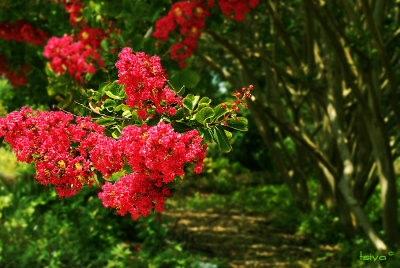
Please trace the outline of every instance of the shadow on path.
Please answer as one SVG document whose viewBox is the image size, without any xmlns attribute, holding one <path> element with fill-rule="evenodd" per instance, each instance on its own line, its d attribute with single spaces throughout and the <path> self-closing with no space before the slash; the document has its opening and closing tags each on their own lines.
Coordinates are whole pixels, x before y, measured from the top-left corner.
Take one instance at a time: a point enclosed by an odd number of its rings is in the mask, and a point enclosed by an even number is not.
<svg viewBox="0 0 400 268">
<path fill-rule="evenodd" d="M 301 235 L 296 235 L 294 230 L 290 230 L 278 227 L 271 222 L 280 215 L 274 214 L 265 214 L 260 213 L 256 214 L 244 213 L 238 210 L 232 209 L 224 211 L 218 211 L 210 209 L 204 210 L 189 210 L 170 207 L 162 214 L 171 220 L 168 224 L 171 235 L 185 247 L 205 253 L 212 257 L 223 258 L 227 260 L 230 267 L 318 267 L 314 265 L 316 257 L 314 253 L 316 249 L 325 252 L 333 252 L 340 249 L 336 247 L 322 246 L 315 248 L 310 247 L 306 237 Z M 327 258 L 327 268 L 329 264 L 329 257 L 323 257 L 318 260 L 324 262 L 323 258 Z"/>
</svg>

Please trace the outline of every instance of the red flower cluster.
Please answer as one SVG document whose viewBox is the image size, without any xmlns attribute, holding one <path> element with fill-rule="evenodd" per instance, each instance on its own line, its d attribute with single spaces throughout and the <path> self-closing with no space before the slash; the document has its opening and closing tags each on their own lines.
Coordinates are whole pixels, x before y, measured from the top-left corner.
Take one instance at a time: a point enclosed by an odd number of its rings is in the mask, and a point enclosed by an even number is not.
<svg viewBox="0 0 400 268">
<path fill-rule="evenodd" d="M 7 40 L 14 40 L 18 42 L 24 42 L 31 43 L 35 45 L 44 45 L 48 34 L 39 29 L 33 26 L 28 24 L 21 20 L 19 20 L 14 23 L 10 23 L 5 21 L 0 23 L 0 38 Z"/>
<path fill-rule="evenodd" d="M 84 19 L 83 21 L 81 10 L 86 6 L 82 5 L 81 0 L 62 0 L 62 5 L 63 3 L 66 12 L 70 14 L 70 21 L 74 28 L 77 28 L 78 20 L 80 17 L 80 23 L 82 27 L 84 24 Z"/>
<path fill-rule="evenodd" d="M 114 184 L 107 182 L 103 185 L 103 192 L 98 194 L 105 207 L 115 207 L 122 216 L 129 210 L 133 219 L 137 219 L 141 215 L 146 216 L 152 209 L 162 212 L 166 197 L 172 194 L 166 184 L 173 181 L 175 177 L 184 175 L 184 164 L 189 163 L 194 164 L 194 172 L 201 173 L 203 161 L 205 157 L 207 145 L 203 144 L 198 132 L 194 130 L 181 134 L 173 131 L 170 125 L 162 122 L 152 128 L 146 125 L 136 127 L 131 125 L 124 128 L 118 140 L 103 135 L 104 128 L 90 121 L 90 117 L 82 118 L 78 117 L 73 124 L 73 116 L 62 112 L 38 112 L 34 116 L 32 109 L 23 107 L 20 111 L 16 111 L 0 119 L 0 137 L 4 136 L 4 141 L 10 144 L 17 156 L 17 160 L 29 163 L 35 162 L 37 171 L 36 178 L 41 184 L 54 184 L 59 197 L 68 197 L 75 194 L 85 185 L 91 185 L 94 181 L 90 178 L 94 175 L 93 166 L 107 178 L 114 173 L 121 171 L 124 164 L 132 166 L 133 173 L 125 176 Z"/>
<path fill-rule="evenodd" d="M 120 154 L 111 154 L 114 160 L 113 164 L 103 163 L 103 166 L 107 166 L 114 170 L 115 159 L 121 159 L 118 166 L 122 166 L 123 158 L 132 168 L 134 173 L 125 176 L 119 181 L 114 184 L 106 182 L 103 188 L 103 192 L 98 195 L 103 201 L 104 207 L 115 207 L 120 214 L 124 216 L 128 210 L 134 220 L 141 215 L 145 216 L 150 213 L 151 209 L 162 212 L 166 197 L 171 194 L 169 189 L 166 184 L 171 182 L 178 176 L 183 176 L 184 172 L 183 168 L 186 163 L 195 163 L 194 172 L 201 173 L 203 160 L 206 155 L 206 151 L 207 145 L 202 145 L 202 140 L 197 131 L 193 130 L 182 134 L 174 132 L 170 125 L 162 122 L 152 128 L 145 125 L 141 127 L 129 126 L 123 129 L 122 133 L 117 142 L 110 146 L 114 148 L 119 148 Z M 109 174 L 110 170 L 104 170 L 105 174 Z M 110 160 L 109 154 L 106 158 Z"/>
<path fill-rule="evenodd" d="M 173 105 L 181 103 L 181 99 L 166 85 L 165 86 L 167 76 L 164 69 L 162 68 L 159 57 L 157 56 L 150 57 L 144 53 L 133 54 L 131 48 L 126 47 L 119 54 L 119 59 L 115 65 L 118 70 L 119 79 L 117 83 L 125 85 L 125 90 L 128 97 L 126 104 L 132 108 L 136 107 L 140 110 L 137 111 L 139 118 L 147 118 L 147 109 L 154 109 L 160 114 L 167 112 L 171 115 L 175 114 L 175 109 Z"/>
<path fill-rule="evenodd" d="M 136 220 L 141 215 L 145 217 L 150 213 L 153 208 L 158 212 L 162 212 L 165 203 L 166 197 L 172 195 L 168 187 L 155 187 L 150 180 L 148 176 L 139 173 L 139 174 L 132 173 L 123 177 L 118 181 L 113 184 L 106 182 L 102 188 L 103 192 L 99 193 L 99 198 L 103 200 L 103 206 L 116 208 L 118 213 L 123 217 L 128 211 L 131 215 L 132 219 Z"/>
<path fill-rule="evenodd" d="M 7 60 L 4 55 L 0 55 L 0 76 L 5 75 L 5 79 L 6 77 L 10 82 L 13 88 L 17 88 L 17 86 L 25 86 L 27 82 L 27 80 L 26 73 L 30 71 L 30 67 L 28 65 L 24 64 L 21 66 L 18 72 L 14 72 L 8 68 L 7 69 L 6 62 Z"/>
<path fill-rule="evenodd" d="M 96 73 L 95 64 L 96 62 L 98 66 L 103 67 L 104 63 L 99 53 L 100 43 L 105 36 L 101 29 L 94 29 L 86 27 L 78 33 L 78 41 L 75 42 L 73 37 L 66 35 L 60 38 L 56 37 L 49 38 L 44 50 L 44 56 L 48 59 L 52 58 L 50 65 L 55 73 L 63 73 L 67 70 L 70 75 L 76 79 L 78 83 L 82 83 L 82 75 L 85 73 Z"/>
<path fill-rule="evenodd" d="M 109 37 L 108 36 L 108 35 L 104 33 L 104 31 L 100 28 L 93 28 L 86 26 L 81 29 L 77 36 L 77 40 L 83 43 L 87 49 L 93 48 L 96 49 L 100 49 L 100 45 L 102 40 Z"/>
<path fill-rule="evenodd" d="M 259 4 L 259 0 L 219 0 L 219 2 L 218 3 L 220 7 L 222 12 L 227 16 L 225 17 L 231 18 L 231 13 L 233 10 L 234 14 L 233 18 L 238 21 L 242 21 L 245 17 L 244 13 L 250 12 L 250 8 L 254 8 Z"/>
<path fill-rule="evenodd" d="M 183 40 L 179 41 L 172 45 L 170 57 L 174 60 L 177 60 L 180 67 L 185 67 L 186 65 L 185 60 L 191 56 L 197 46 L 197 39 L 201 37 L 201 32 L 205 27 L 205 18 L 211 14 L 205 9 L 210 8 L 214 6 L 214 0 L 207 0 L 207 5 L 205 4 L 206 0 L 197 0 L 195 1 L 181 1 L 173 4 L 167 16 L 160 19 L 156 22 L 156 30 L 153 34 L 153 37 L 162 41 L 166 41 L 168 39 L 170 32 L 177 30 L 177 26 L 180 26 L 179 32 Z M 245 17 L 244 14 L 250 11 L 250 8 L 254 8 L 259 4 L 259 0 L 219 0 L 218 3 L 223 13 L 229 18 L 231 17 L 231 11 L 235 12 L 233 18 L 238 21 L 242 21 Z"/>
<path fill-rule="evenodd" d="M 22 161 L 28 163 L 35 162 L 37 172 L 36 179 L 42 184 L 54 184 L 57 192 L 60 197 L 68 197 L 75 194 L 86 184 L 91 185 L 93 181 L 89 178 L 93 176 L 93 172 L 90 167 L 90 160 L 87 156 L 85 144 L 83 143 L 77 148 L 72 148 L 72 143 L 78 143 L 87 138 L 90 133 L 94 132 L 98 134 L 103 134 L 104 128 L 90 122 L 90 118 L 76 118 L 76 124 L 72 123 L 73 116 L 62 112 L 42 112 L 37 111 L 34 117 L 32 109 L 23 107 L 20 112 L 19 110 L 9 114 L 4 118 L 0 118 L 0 137 L 4 136 L 4 141 L 10 144 L 17 156 L 18 161 Z"/>
<path fill-rule="evenodd" d="M 90 156 L 93 165 L 96 169 L 102 173 L 104 177 L 109 178 L 115 173 L 120 171 L 123 166 L 123 155 L 121 149 L 118 145 L 116 140 L 110 137 L 105 136 L 93 133 L 83 142 L 83 146 L 90 151 Z"/>
<path fill-rule="evenodd" d="M 156 22 L 156 30 L 153 34 L 154 37 L 162 41 L 167 41 L 170 32 L 176 30 L 176 26 L 180 27 L 179 32 L 183 39 L 183 40 L 174 44 L 171 48 L 171 59 L 178 60 L 180 67 L 184 67 L 187 64 L 183 61 L 192 55 L 197 44 L 197 40 L 201 35 L 201 30 L 205 28 L 205 18 L 210 15 L 203 1 L 197 0 L 199 1 L 182 1 L 173 4 L 167 16 L 162 18 Z M 209 1 L 209 6 L 215 4 L 211 1 Z"/>
</svg>

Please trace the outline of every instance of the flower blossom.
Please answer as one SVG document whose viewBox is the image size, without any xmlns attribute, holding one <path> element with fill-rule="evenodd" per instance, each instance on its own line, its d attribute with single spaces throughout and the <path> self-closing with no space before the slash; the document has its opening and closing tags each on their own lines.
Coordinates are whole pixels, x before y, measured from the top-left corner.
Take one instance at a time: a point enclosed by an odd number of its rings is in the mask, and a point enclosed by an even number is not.
<svg viewBox="0 0 400 268">
<path fill-rule="evenodd" d="M 146 118 L 148 109 L 155 110 L 160 114 L 167 112 L 171 114 L 175 111 L 172 106 L 176 104 L 180 104 L 181 100 L 166 84 L 167 75 L 162 67 L 158 56 L 149 57 L 149 56 L 142 52 L 135 54 L 132 53 L 132 49 L 127 47 L 123 49 L 119 55 L 119 59 L 115 65 L 118 70 L 119 79 L 117 83 L 125 85 L 125 90 L 128 97 L 126 104 L 132 108 L 138 108 L 137 114 L 141 118 Z"/>
</svg>

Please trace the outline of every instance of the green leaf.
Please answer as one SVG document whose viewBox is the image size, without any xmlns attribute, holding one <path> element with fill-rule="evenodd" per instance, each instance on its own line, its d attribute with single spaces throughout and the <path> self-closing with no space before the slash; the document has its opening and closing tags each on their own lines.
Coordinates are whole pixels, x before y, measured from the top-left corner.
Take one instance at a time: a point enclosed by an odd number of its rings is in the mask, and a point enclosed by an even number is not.
<svg viewBox="0 0 400 268">
<path fill-rule="evenodd" d="M 248 122 L 247 118 L 241 117 L 237 117 L 235 121 L 235 119 L 230 119 L 227 121 L 228 125 L 228 127 L 241 131 L 247 131 L 248 129 L 247 124 L 248 126 Z"/>
<path fill-rule="evenodd" d="M 103 104 L 104 107 L 107 108 L 115 107 L 116 106 L 116 102 L 115 101 L 110 99 L 106 99 Z"/>
<path fill-rule="evenodd" d="M 201 103 L 200 105 L 200 102 L 196 109 L 198 111 L 199 111 L 206 107 L 211 107 L 209 105 L 205 103 Z"/>
<path fill-rule="evenodd" d="M 172 120 L 171 125 L 174 130 L 175 131 L 181 133 L 183 133 L 193 129 L 194 128 L 187 125 L 187 124 L 175 121 L 173 121 Z"/>
<path fill-rule="evenodd" d="M 214 134 L 213 136 L 214 140 L 219 146 L 220 151 L 224 152 L 228 152 L 231 151 L 232 148 L 224 131 L 222 127 L 220 126 L 216 126 L 214 129 Z"/>
<path fill-rule="evenodd" d="M 109 51 L 108 48 L 108 44 L 107 39 L 103 39 L 100 45 L 103 50 L 105 51 Z"/>
<path fill-rule="evenodd" d="M 126 92 L 124 86 L 125 85 L 120 85 L 120 90 L 118 94 L 119 97 L 121 98 L 125 98 L 127 97 Z"/>
<path fill-rule="evenodd" d="M 101 83 L 99 87 L 99 89 L 95 95 L 93 97 L 94 100 L 99 101 L 103 98 L 101 97 L 105 94 L 106 88 L 111 84 L 108 82 L 104 83 Z"/>
<path fill-rule="evenodd" d="M 213 141 L 211 131 L 210 133 L 210 129 L 206 128 L 198 128 L 198 130 L 200 134 L 204 141 L 205 140 L 207 142 L 211 142 Z"/>
<path fill-rule="evenodd" d="M 110 98 L 117 99 L 122 99 L 120 97 L 115 95 L 110 91 L 106 91 L 106 93 L 105 91 L 106 95 L 110 97 Z"/>
<path fill-rule="evenodd" d="M 104 178 L 105 180 L 113 182 L 119 181 L 121 177 L 122 177 L 126 174 L 123 172 L 118 172 L 114 173 L 110 178 Z"/>
<path fill-rule="evenodd" d="M 89 90 L 85 90 L 87 91 L 85 92 L 87 97 L 89 97 L 89 98 L 93 96 L 95 95 L 93 94 L 97 93 L 92 89 L 87 89 Z"/>
<path fill-rule="evenodd" d="M 55 74 L 52 68 L 51 67 L 49 62 L 47 62 L 45 67 L 45 71 L 46 75 L 53 78 L 54 76 L 55 78 Z"/>
<path fill-rule="evenodd" d="M 86 81 L 90 81 L 93 77 L 93 73 L 86 73 L 85 75 L 85 79 Z"/>
<path fill-rule="evenodd" d="M 201 104 L 210 104 L 212 100 L 211 99 L 207 97 L 203 97 L 199 102 L 199 106 Z"/>
<path fill-rule="evenodd" d="M 121 111 L 124 105 L 125 104 L 121 104 L 117 106 L 114 108 L 114 111 Z"/>
<path fill-rule="evenodd" d="M 139 118 L 136 111 L 132 111 L 131 120 L 135 121 L 136 122 L 140 121 L 139 120 Z"/>
<path fill-rule="evenodd" d="M 221 117 L 226 115 L 229 111 L 229 109 L 228 108 L 224 109 L 220 106 L 223 104 L 218 104 L 220 105 L 217 105 L 214 109 L 215 114 L 212 119 L 213 122 L 218 121 Z"/>
<path fill-rule="evenodd" d="M 121 86 L 117 81 L 112 82 L 114 83 L 109 84 L 106 88 L 106 90 L 112 93 L 113 95 L 118 96 L 119 92 L 120 92 Z"/>
<path fill-rule="evenodd" d="M 186 107 L 191 111 L 193 111 L 194 107 L 195 107 L 199 100 L 200 96 L 195 96 L 191 94 L 188 95 L 183 99 L 184 103 L 185 108 Z"/>
<path fill-rule="evenodd" d="M 146 123 L 149 126 L 154 126 L 158 124 L 160 122 L 161 118 L 158 114 L 155 115 L 157 116 L 153 118 L 149 117 L 151 118 L 147 120 Z"/>
<path fill-rule="evenodd" d="M 213 117 L 215 113 L 214 114 L 214 110 L 210 107 L 206 107 L 202 109 L 196 114 L 196 119 L 199 123 L 204 125 L 207 119 Z"/>
<path fill-rule="evenodd" d="M 126 117 L 127 118 L 131 116 L 132 114 L 130 110 L 127 110 L 122 113 L 122 117 Z"/>
<path fill-rule="evenodd" d="M 101 118 L 97 120 L 97 123 L 100 125 L 107 126 L 111 125 L 115 123 L 114 119 L 110 118 Z"/>
<path fill-rule="evenodd" d="M 125 105 L 122 107 L 123 112 L 124 111 L 128 110 L 131 108 L 129 106 Z"/>
<path fill-rule="evenodd" d="M 112 132 L 112 137 L 116 139 L 118 139 L 121 134 L 120 130 L 119 129 L 115 129 L 113 133 Z"/>
<path fill-rule="evenodd" d="M 232 133 L 230 131 L 224 130 L 225 133 L 229 141 L 232 137 Z"/>
</svg>

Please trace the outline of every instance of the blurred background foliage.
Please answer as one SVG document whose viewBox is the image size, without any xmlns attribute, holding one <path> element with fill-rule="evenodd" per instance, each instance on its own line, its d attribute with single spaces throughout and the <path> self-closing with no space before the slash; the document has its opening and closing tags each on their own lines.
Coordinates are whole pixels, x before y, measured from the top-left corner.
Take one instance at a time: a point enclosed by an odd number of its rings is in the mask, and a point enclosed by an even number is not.
<svg viewBox="0 0 400 268">
<path fill-rule="evenodd" d="M 42 47 L 13 41 L 0 40 L 0 54 L 7 56 L 7 64 L 16 70 L 25 63 L 31 67 L 26 85 L 14 89 L 5 78 L 0 78 L 0 116 L 24 106 L 53 111 L 58 105 L 79 114 L 88 115 L 87 110 L 66 100 L 75 100 L 86 105 L 85 90 L 99 88 L 101 83 L 114 80 L 118 77 L 114 65 L 122 48 L 129 45 L 134 50 L 159 55 L 176 89 L 185 86 L 185 92 L 211 97 L 215 103 L 230 100 L 230 93 L 251 83 L 255 85 L 255 96 L 246 115 L 249 120 L 248 132 L 233 133 L 233 151 L 228 154 L 221 153 L 215 144 L 210 144 L 203 174 L 196 175 L 188 169 L 184 179 L 176 182 L 174 195 L 167 203 L 165 212 L 134 221 L 128 216 L 120 217 L 102 206 L 95 189 L 87 189 L 68 199 L 58 199 L 53 189 L 46 190 L 34 180 L 34 167 L 16 162 L 10 148 L 3 144 L 0 151 L 0 267 L 260 267 L 264 266 L 317 267 L 400 267 L 400 255 L 390 256 L 378 250 L 366 233 L 359 212 L 364 213 L 372 231 L 394 252 L 398 252 L 398 240 L 389 233 L 399 227 L 400 216 L 396 213 L 399 200 L 396 190 L 388 193 L 382 186 L 388 178 L 391 189 L 400 189 L 399 136 L 396 104 L 399 92 L 399 19 L 399 1 L 288 1 L 263 1 L 240 22 L 226 18 L 216 6 L 193 56 L 183 70 L 169 58 L 170 43 L 163 43 L 151 37 L 156 21 L 166 15 L 174 1 L 84 0 L 83 18 L 92 27 L 106 27 L 102 20 L 113 21 L 115 27 L 121 29 L 121 35 L 116 37 L 116 51 L 110 51 L 111 42 L 106 40 L 101 43 L 105 65 L 93 76 L 87 76 L 85 85 L 79 85 L 66 75 L 56 75 L 47 69 Z M 70 24 L 68 15 L 61 4 L 51 1 L 1 0 L 0 22 L 23 20 L 46 31 L 49 37 L 78 32 Z M 356 203 L 348 202 L 339 182 L 345 180 L 346 162 L 340 142 L 343 138 L 340 133 L 344 133 L 354 171 L 347 186 Z M 387 261 L 361 260 L 360 255 L 387 256 Z M 339 124 L 326 112 L 328 106 L 337 111 Z M 381 195 L 387 195 L 391 208 L 386 208 Z M 377 27 L 370 26 L 370 14 Z M 378 149 L 381 144 L 386 151 L 382 154 Z"/>
</svg>

